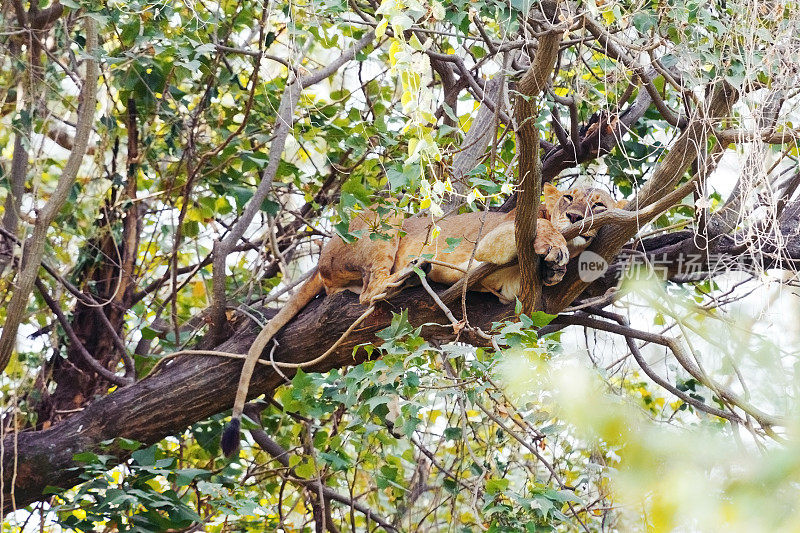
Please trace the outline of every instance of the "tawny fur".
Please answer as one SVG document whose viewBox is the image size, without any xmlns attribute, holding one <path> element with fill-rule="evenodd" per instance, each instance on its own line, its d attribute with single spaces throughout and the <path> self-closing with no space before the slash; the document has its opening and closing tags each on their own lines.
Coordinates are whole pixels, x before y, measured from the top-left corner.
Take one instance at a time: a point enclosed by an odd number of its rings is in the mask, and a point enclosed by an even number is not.
<svg viewBox="0 0 800 533">
<path fill-rule="evenodd" d="M 361 238 L 352 243 L 346 243 L 339 237 L 332 238 L 323 248 L 316 273 L 289 300 L 275 317 L 265 326 L 248 352 L 240 378 L 230 424 L 223 435 L 223 451 L 227 456 L 238 448 L 240 421 L 254 367 L 272 337 L 324 288 L 328 295 L 347 290 L 359 293 L 361 304 L 366 304 L 381 296 L 402 271 L 418 258 L 429 257 L 459 268 L 452 268 L 439 264 L 432 264 L 427 277 L 432 281 L 451 285 L 462 278 L 468 265 L 473 269 L 486 262 L 502 265 L 513 261 L 517 255 L 514 224 L 515 209 L 508 213 L 490 212 L 473 212 L 451 216 L 437 221 L 440 232 L 437 238 L 431 238 L 433 225 L 429 219 L 419 217 L 403 219 L 401 213 L 382 218 L 374 211 L 362 212 L 351 221 L 350 232 L 361 232 Z M 534 249 L 542 258 L 546 273 L 542 282 L 551 285 L 561 280 L 570 257 L 578 254 L 589 245 L 597 230 L 589 230 L 567 243 L 560 232 L 573 222 L 590 217 L 616 205 L 609 193 L 599 189 L 576 187 L 562 193 L 550 184 L 545 184 L 542 206 L 539 215 Z M 505 302 L 513 301 L 521 287 L 519 266 L 515 265 L 499 270 L 482 280 L 476 290 L 492 292 Z M 388 239 L 370 238 L 369 234 L 376 229 L 390 235 Z M 448 238 L 462 239 L 453 250 L 447 243 Z"/>
</svg>

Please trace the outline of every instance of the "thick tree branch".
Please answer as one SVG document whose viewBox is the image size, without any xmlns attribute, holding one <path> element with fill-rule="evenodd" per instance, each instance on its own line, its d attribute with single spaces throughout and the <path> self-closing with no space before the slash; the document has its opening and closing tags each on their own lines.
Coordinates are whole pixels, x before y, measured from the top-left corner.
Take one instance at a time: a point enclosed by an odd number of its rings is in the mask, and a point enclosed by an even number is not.
<svg viewBox="0 0 800 533">
<path fill-rule="evenodd" d="M 734 234 L 713 235 L 708 241 L 707 247 L 702 248 L 694 232 L 687 230 L 652 237 L 639 242 L 632 248 L 627 248 L 612 261 L 606 273 L 587 288 L 588 295 L 599 295 L 618 284 L 626 270 L 640 266 L 653 269 L 660 278 L 679 282 L 703 280 L 728 271 L 743 271 L 762 272 L 769 268 L 800 269 L 800 237 L 799 224 L 800 202 L 795 201 L 786 205 L 777 227 L 766 230 L 757 242 L 749 236 L 746 229 Z"/>
<path fill-rule="evenodd" d="M 14 454 L 17 458 L 15 497 L 19 506 L 41 499 L 41 490 L 48 485 L 68 487 L 81 481 L 71 457 L 77 452 L 98 448 L 100 442 L 118 437 L 130 438 L 149 444 L 181 431 L 186 426 L 231 407 L 240 371 L 239 361 L 211 356 L 184 356 L 165 364 L 155 374 L 95 402 L 71 418 L 56 424 L 48 430 L 24 432 L 8 436 L 2 443 L 4 467 L 3 491 L 8 496 L 14 471 Z M 334 343 L 364 311 L 354 294 L 340 294 L 315 300 L 276 336 L 275 361 L 300 362 L 313 359 Z M 404 291 L 391 301 L 380 304 L 375 312 L 353 332 L 334 354 L 309 371 L 321 371 L 357 364 L 363 360 L 366 352 L 360 351 L 353 357 L 352 350 L 358 344 L 376 342 L 375 333 L 390 325 L 392 312 L 405 308 L 409 310 L 409 322 L 415 326 L 424 325 L 423 335 L 432 342 L 448 342 L 455 338 L 452 326 L 435 301 L 420 287 Z M 473 326 L 488 330 L 493 322 L 513 315 L 513 306 L 500 304 L 494 295 L 468 292 L 467 311 Z M 256 336 L 257 326 L 248 323 L 241 326 L 230 339 L 214 349 L 244 354 Z M 251 385 L 251 396 L 273 392 L 284 380 L 268 367 L 259 367 Z M 690 231 L 645 240 L 646 246 L 678 249 L 692 241 Z M 439 293 L 440 300 L 448 305 L 461 298 L 462 286 L 457 284 Z M 785 210 L 782 225 L 796 227 L 800 211 L 794 203 Z M 789 248 L 800 261 L 800 235 L 795 230 Z M 495 266 L 485 265 L 468 278 L 473 283 Z M 461 341 L 485 344 L 485 339 L 465 337 L 462 332 Z M 648 341 L 654 340 L 640 332 L 635 336 L 620 329 L 621 333 Z M 779 421 L 762 413 L 756 413 L 767 424 Z M 460 308 L 452 309 L 456 319 L 460 318 Z M 684 362 L 695 372 L 695 367 L 684 357 Z M 117 460 L 125 460 L 125 454 L 120 452 Z M 726 242 L 732 247 L 734 242 L 729 238 Z"/>
<path fill-rule="evenodd" d="M 98 448 L 101 441 L 123 437 L 150 444 L 181 431 L 193 423 L 229 408 L 233 402 L 241 367 L 241 361 L 219 357 L 191 355 L 177 358 L 161 366 L 155 374 L 96 401 L 77 414 L 43 431 L 29 431 L 7 436 L 2 445 L 4 495 L 10 496 L 12 479 L 16 480 L 15 499 L 18 506 L 24 506 L 42 497 L 41 492 L 47 485 L 70 487 L 82 481 L 71 457 L 78 452 Z M 341 293 L 334 296 L 316 299 L 276 336 L 275 361 L 298 362 L 311 360 L 331 346 L 364 310 L 353 293 Z M 423 334 L 431 341 L 449 342 L 455 339 L 453 330 L 436 303 L 420 288 L 406 290 L 390 302 L 380 304 L 375 312 L 327 359 L 308 371 L 324 371 L 361 362 L 367 354 L 362 350 L 353 355 L 353 349 L 360 343 L 376 343 L 375 333 L 391 325 L 392 312 L 407 307 L 412 325 L 424 325 Z M 495 296 L 483 293 L 468 293 L 467 307 L 472 325 L 489 330 L 491 322 L 513 315 L 513 306 L 500 304 Z M 231 338 L 214 349 L 245 354 L 257 334 L 257 327 L 250 322 L 239 328 Z M 285 381 L 272 368 L 258 368 L 250 385 L 250 397 L 273 391 Z M 119 451 L 118 460 L 125 460 L 125 454 Z M 293 375 L 288 368 L 284 373 Z"/>
</svg>

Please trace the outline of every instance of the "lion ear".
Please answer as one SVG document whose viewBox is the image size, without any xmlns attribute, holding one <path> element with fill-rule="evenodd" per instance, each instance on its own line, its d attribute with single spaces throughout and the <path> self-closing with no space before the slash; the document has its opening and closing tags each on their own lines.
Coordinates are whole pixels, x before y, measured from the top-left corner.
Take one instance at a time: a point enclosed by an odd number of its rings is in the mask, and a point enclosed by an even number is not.
<svg viewBox="0 0 800 533">
<path fill-rule="evenodd" d="M 553 185 L 549 182 L 545 182 L 543 186 L 543 193 L 546 197 L 552 195 L 561 195 L 561 192 Z"/>
<path fill-rule="evenodd" d="M 546 182 L 543 187 L 543 203 L 548 210 L 548 211 L 552 211 L 552 209 L 562 196 L 562 192 L 550 183 Z"/>
</svg>

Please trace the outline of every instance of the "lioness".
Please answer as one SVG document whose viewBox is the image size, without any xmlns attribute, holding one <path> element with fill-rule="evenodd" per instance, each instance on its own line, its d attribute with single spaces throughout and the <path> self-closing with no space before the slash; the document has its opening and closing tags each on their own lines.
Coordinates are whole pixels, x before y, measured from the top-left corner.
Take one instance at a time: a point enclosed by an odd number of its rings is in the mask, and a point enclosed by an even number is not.
<svg viewBox="0 0 800 533">
<path fill-rule="evenodd" d="M 412 262 L 421 257 L 434 257 L 427 277 L 435 282 L 453 284 L 463 276 L 474 252 L 471 268 L 477 268 L 483 261 L 504 266 L 517 257 L 514 228 L 515 209 L 508 213 L 492 212 L 471 212 L 444 218 L 436 222 L 441 231 L 436 239 L 431 239 L 431 222 L 423 218 L 402 219 L 402 215 L 394 215 L 383 221 L 373 211 L 356 217 L 350 223 L 350 231 L 361 231 L 365 236 L 348 244 L 336 236 L 323 247 L 316 271 L 262 330 L 248 352 L 242 371 L 230 422 L 222 437 L 222 451 L 228 456 L 239 447 L 240 420 L 253 370 L 269 340 L 324 288 L 328 295 L 347 290 L 360 294 L 360 302 L 365 304 L 381 298 L 389 286 Z M 560 231 L 571 225 L 615 206 L 613 198 L 605 191 L 593 188 L 575 187 L 563 193 L 550 184 L 545 184 L 534 246 L 535 252 L 543 258 L 542 282 L 548 285 L 556 284 L 563 278 L 569 259 L 584 250 L 595 236 L 597 229 L 589 229 L 567 243 Z M 482 280 L 477 290 L 492 292 L 504 302 L 513 301 L 520 292 L 520 269 L 516 264 L 499 270 Z M 401 230 L 387 240 L 368 238 L 369 229 L 381 225 L 381 221 Z M 461 239 L 453 250 L 448 249 L 447 238 Z"/>
<path fill-rule="evenodd" d="M 360 302 L 366 304 L 385 291 L 387 285 L 414 260 L 420 257 L 432 257 L 438 261 L 432 265 L 427 277 L 434 282 L 453 284 L 463 276 L 474 250 L 473 269 L 485 262 L 501 265 L 511 262 L 517 255 L 514 231 L 515 209 L 508 213 L 492 212 L 471 212 L 444 218 L 437 222 L 440 232 L 437 239 L 431 239 L 431 222 L 423 218 L 400 219 L 398 215 L 382 221 L 394 227 L 402 227 L 403 236 L 396 235 L 389 240 L 363 238 L 349 245 L 340 238 L 334 238 L 322 250 L 318 266 L 318 276 L 328 295 L 348 289 L 360 295 Z M 600 189 L 577 187 L 563 193 L 548 183 L 544 187 L 544 197 L 537 222 L 535 252 L 543 258 L 543 284 L 552 285 L 562 280 L 569 258 L 587 247 L 597 230 L 591 229 L 567 243 L 560 232 L 569 225 L 615 205 L 610 195 Z M 519 291 L 519 267 L 509 266 L 484 279 L 477 289 L 495 293 L 505 303 L 513 301 Z M 373 211 L 352 220 L 349 229 L 367 234 L 370 228 L 381 225 Z M 460 239 L 459 244 L 449 251 L 448 238 Z M 450 264 L 457 268 L 448 268 L 441 262 Z"/>
</svg>

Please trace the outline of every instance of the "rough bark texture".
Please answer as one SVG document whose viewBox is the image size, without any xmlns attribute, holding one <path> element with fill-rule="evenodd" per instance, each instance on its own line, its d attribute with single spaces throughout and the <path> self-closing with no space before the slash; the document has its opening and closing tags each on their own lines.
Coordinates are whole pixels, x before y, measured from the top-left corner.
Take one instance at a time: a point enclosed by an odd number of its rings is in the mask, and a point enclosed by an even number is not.
<svg viewBox="0 0 800 533">
<path fill-rule="evenodd" d="M 536 55 L 532 64 L 528 71 L 519 82 L 514 112 L 517 124 L 517 152 L 519 157 L 518 200 L 515 221 L 515 236 L 522 279 L 520 299 L 524 313 L 531 314 L 533 310 L 540 307 L 541 293 L 541 279 L 539 273 L 539 258 L 534 250 L 534 246 L 542 185 L 542 168 L 539 152 L 539 133 L 536 123 L 538 112 L 537 98 L 544 89 L 556 63 L 562 31 L 552 30 L 539 37 Z"/>
<path fill-rule="evenodd" d="M 750 270 L 759 274 L 767 269 L 774 268 L 795 270 L 800 267 L 800 204 L 796 201 L 787 208 L 779 219 L 777 228 L 755 236 L 749 236 L 743 233 L 713 235 L 708 239 L 707 248 L 702 247 L 694 231 L 687 230 L 655 236 L 626 247 L 623 251 L 611 264 L 606 274 L 587 288 L 589 295 L 599 295 L 617 284 L 627 268 L 637 264 L 654 266 L 655 273 L 661 278 L 679 282 L 703 279 L 722 270 L 745 271 Z M 633 253 L 626 253 L 630 249 Z"/>
</svg>

